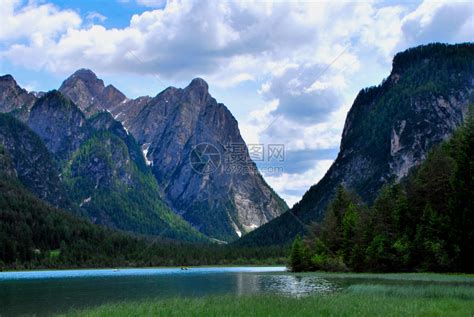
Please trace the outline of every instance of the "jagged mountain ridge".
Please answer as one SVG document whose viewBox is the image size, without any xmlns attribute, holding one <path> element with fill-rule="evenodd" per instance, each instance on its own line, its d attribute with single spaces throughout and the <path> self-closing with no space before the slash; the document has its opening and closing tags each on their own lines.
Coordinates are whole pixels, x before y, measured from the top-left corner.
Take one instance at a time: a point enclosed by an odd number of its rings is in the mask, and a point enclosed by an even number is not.
<svg viewBox="0 0 474 317">
<path fill-rule="evenodd" d="M 120 122 L 115 121 L 108 112 L 100 112 L 87 119 L 80 109 L 68 98 L 58 91 L 51 91 L 36 99 L 25 120 L 29 127 L 24 126 L 10 115 L 1 115 L 9 118 L 5 129 L 0 129 L 0 138 L 18 172 L 20 181 L 41 198 L 76 213 L 86 216 L 96 223 L 119 229 L 141 234 L 156 235 L 179 240 L 206 241 L 205 237 L 193 228 L 180 217 L 172 212 L 161 199 L 157 184 L 150 170 L 146 165 L 140 149 L 131 135 L 127 133 Z M 27 132 L 17 133 L 10 127 L 20 127 Z M 64 198 L 69 204 L 61 203 L 58 198 Z M 33 139 L 23 147 L 17 146 Z M 19 113 L 13 110 L 12 114 Z"/>
<path fill-rule="evenodd" d="M 243 145 L 245 159 L 250 161 L 247 149 L 238 129 L 237 122 L 224 105 L 218 103 L 209 95 L 207 83 L 200 79 L 194 79 L 186 89 L 169 88 L 155 97 L 142 97 L 130 100 L 112 86 L 107 86 L 89 70 L 81 69 L 64 81 L 59 90 L 39 95 L 29 94 L 35 101 L 27 107 L 26 116 L 19 117 L 15 108 L 11 113 L 23 120 L 40 136 L 57 161 L 65 182 L 76 192 L 80 192 L 72 185 L 73 181 L 66 177 L 72 174 L 66 172 L 89 139 L 98 131 L 113 131 L 113 140 L 105 137 L 104 144 L 115 143 L 117 137 L 126 145 L 129 157 L 140 172 L 146 174 L 152 169 L 159 186 L 152 185 L 172 208 L 176 212 L 205 234 L 221 240 L 232 240 L 270 220 L 287 209 L 286 204 L 275 194 L 258 173 L 235 175 L 227 173 L 223 164 L 214 175 L 203 175 L 194 172 L 189 160 L 193 146 L 200 142 L 214 143 L 224 159 L 227 143 L 234 142 Z M 99 213 L 96 208 L 89 216 L 100 223 L 116 226 L 109 216 Z M 89 197 L 74 197 L 74 202 L 85 210 L 91 205 Z M 104 115 L 103 110 L 109 111 L 115 116 Z M 17 90 L 22 89 L 12 80 Z M 132 135 L 140 141 L 137 145 Z M 122 120 L 123 126 L 114 119 Z M 88 174 L 83 168 L 82 173 Z"/>
<path fill-rule="evenodd" d="M 113 106 L 121 103 L 127 100 L 124 94 L 122 93 L 112 85 L 105 86 L 103 80 L 97 78 L 97 77 L 91 70 L 85 69 L 80 69 L 63 82 L 58 90 L 63 94 L 68 97 L 77 105 L 78 105 L 82 112 L 88 116 L 107 109 Z"/>
<path fill-rule="evenodd" d="M 289 243 L 298 233 L 304 233 L 306 224 L 323 219 L 326 206 L 332 198 L 338 185 L 341 184 L 360 195 L 364 201 L 370 204 L 381 187 L 388 182 L 400 180 L 424 160 L 428 151 L 435 145 L 448 138 L 462 122 L 467 111 L 469 102 L 473 102 L 474 80 L 474 43 L 456 45 L 434 44 L 413 48 L 397 54 L 394 58 L 391 74 L 381 85 L 361 90 L 348 113 L 342 135 L 340 151 L 336 159 L 324 177 L 307 191 L 300 202 L 295 205 L 292 209 L 243 238 L 238 243 L 245 245 L 265 245 Z"/>
<path fill-rule="evenodd" d="M 196 144 L 207 143 L 213 145 L 219 152 L 223 162 L 226 155 L 227 145 L 233 143 L 242 145 L 245 160 L 250 162 L 248 151 L 239 131 L 237 122 L 230 112 L 224 105 L 217 102 L 209 93 L 207 82 L 197 77 L 184 89 L 169 87 L 154 97 L 141 97 L 131 100 L 126 99 L 114 103 L 113 99 L 104 101 L 103 105 L 126 127 L 139 143 L 161 189 L 163 197 L 174 210 L 202 232 L 214 238 L 225 240 L 233 240 L 274 218 L 287 209 L 286 205 L 265 182 L 259 173 L 228 173 L 224 163 L 214 172 L 204 175 L 194 172 L 190 162 L 191 153 Z M 88 77 L 80 82 L 98 84 L 103 87 L 103 81 L 90 79 L 90 71 L 81 70 L 70 76 L 77 82 L 85 73 Z M 88 98 L 77 98 L 80 109 L 90 107 L 88 102 L 81 104 L 82 100 L 98 99 L 89 96 L 88 92 L 101 89 L 86 88 L 85 92 L 78 94 Z M 73 79 L 68 79 L 64 82 L 71 83 Z M 69 90 L 63 90 L 67 96 Z"/>
</svg>

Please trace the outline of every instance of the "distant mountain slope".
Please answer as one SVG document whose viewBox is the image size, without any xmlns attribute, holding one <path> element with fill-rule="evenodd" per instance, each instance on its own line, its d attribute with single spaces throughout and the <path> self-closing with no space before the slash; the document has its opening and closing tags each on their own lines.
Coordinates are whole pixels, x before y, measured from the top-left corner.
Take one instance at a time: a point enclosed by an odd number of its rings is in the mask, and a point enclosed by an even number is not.
<svg viewBox="0 0 474 317">
<path fill-rule="evenodd" d="M 78 204 L 94 222 L 116 228 L 138 233 L 155 235 L 182 240 L 207 240 L 179 216 L 175 214 L 161 201 L 157 183 L 152 174 L 150 169 L 146 168 L 143 156 L 132 157 L 130 153 L 138 147 L 136 143 L 129 146 L 118 136 L 113 131 L 103 130 L 94 133 L 74 152 L 64 168 L 62 177 L 74 202 Z M 115 131 L 122 135 L 127 133 L 123 130 Z M 111 116 L 107 112 L 98 116 Z"/>
<path fill-rule="evenodd" d="M 12 173 L 32 192 L 42 199 L 49 202 L 54 205 L 65 207 L 70 205 L 63 185 L 60 180 L 58 170 L 53 158 L 40 138 L 30 129 L 26 125 L 9 115 L 0 113 L 0 144 L 4 154 L 11 163 Z"/>
<path fill-rule="evenodd" d="M 233 240 L 274 218 L 287 209 L 286 205 L 265 182 L 250 159 L 247 148 L 240 134 L 236 120 L 225 106 L 219 103 L 209 94 L 207 83 L 201 79 L 194 79 L 187 88 L 181 89 L 170 87 L 153 98 L 143 97 L 132 100 L 112 101 L 108 99 L 99 105 L 110 110 L 116 119 L 121 121 L 139 143 L 162 191 L 163 196 L 175 212 L 179 214 L 202 232 L 214 238 L 225 240 Z M 81 110 L 90 107 L 90 99 L 100 100 L 91 93 L 104 85 L 91 71 L 80 70 L 67 79 L 60 89 L 72 99 L 76 98 Z M 200 173 L 195 171 L 190 161 L 193 150 L 198 144 L 210 144 L 220 158 L 217 169 L 211 173 Z M 227 161 L 230 154 L 227 150 L 234 144 L 240 148 L 240 156 L 249 172 L 232 172 Z M 63 87 L 71 86 L 75 82 L 81 82 L 72 93 Z M 77 98 L 78 94 L 88 98 Z M 82 83 L 88 84 L 83 88 Z"/>
<path fill-rule="evenodd" d="M 60 161 L 69 159 L 72 153 L 77 150 L 82 143 L 87 139 L 90 133 L 90 129 L 87 125 L 85 116 L 77 106 L 68 98 L 63 95 L 58 91 L 54 90 L 46 94 L 37 100 L 31 110 L 28 119 L 28 126 L 41 137 L 51 153 Z"/>
<path fill-rule="evenodd" d="M 309 189 L 300 201 L 288 212 L 241 239 L 238 243 L 246 245 L 259 245 L 280 244 L 289 242 L 311 222 L 322 220 L 327 204 L 332 198 L 337 187 L 341 183 L 361 196 L 366 202 L 371 203 L 381 186 L 393 179 L 398 180 L 407 175 L 411 168 L 418 165 L 426 156 L 431 147 L 445 139 L 462 123 L 474 88 L 474 43 L 456 45 L 434 44 L 416 47 L 396 55 L 393 61 L 393 67 L 390 75 L 380 86 L 363 89 L 356 98 L 352 107 L 347 116 L 341 142 L 340 151 L 336 160 L 321 181 Z"/>
<path fill-rule="evenodd" d="M 93 224 L 88 220 L 80 218 L 62 210 L 52 207 L 29 192 L 16 180 L 11 164 L 0 148 L 0 270 L 21 270 L 39 268 L 75 268 L 169 266 L 186 266 L 228 264 L 240 264 L 244 261 L 260 265 L 270 258 L 273 263 L 280 260 L 282 255 L 279 249 L 265 248 L 261 249 L 235 248 L 207 243 L 200 244 L 172 241 L 163 237 L 150 239 L 146 237 L 135 236 Z"/>
<path fill-rule="evenodd" d="M 4 170 L 0 170 L 0 271 L 4 269 L 30 269 L 36 267 L 47 267 L 51 268 L 66 267 L 104 267 L 160 265 L 186 264 L 194 259 L 198 259 L 198 251 L 193 251 L 194 246 L 178 245 L 164 238 L 149 240 L 96 225 L 87 220 L 51 206 L 30 193 L 11 175 L 6 174 Z M 5 167 L 9 164 L 2 154 L 0 148 L 0 166 Z M 180 251 L 175 251 L 181 247 Z"/>
<path fill-rule="evenodd" d="M 200 79 L 195 79 L 184 89 L 168 88 L 147 103 L 136 117 L 127 121 L 130 131 L 147 150 L 147 159 L 151 161 L 154 175 L 164 190 L 166 199 L 177 212 L 203 232 L 218 239 L 231 240 L 265 223 L 282 213 L 287 208 L 285 203 L 274 193 L 257 172 L 239 171 L 233 172 L 231 168 L 230 155 L 241 156 L 242 161 L 251 162 L 245 143 L 240 135 L 237 122 L 225 106 L 216 102 L 209 94 L 207 83 Z M 191 161 L 194 147 L 200 144 L 209 144 L 213 150 L 217 150 L 220 156 L 220 164 L 215 171 L 208 173 L 200 173 L 194 170 Z M 241 153 L 229 153 L 231 145 L 240 145 Z M 248 165 L 254 167 L 253 162 Z"/>
<path fill-rule="evenodd" d="M 2 114 L 0 118 L 0 139 L 9 155 L 21 181 L 41 198 L 75 212 L 80 212 L 97 223 L 120 229 L 148 235 L 160 235 L 167 238 L 192 241 L 208 241 L 205 237 L 168 208 L 161 199 L 157 183 L 150 170 L 146 165 L 140 148 L 132 136 L 128 134 L 121 124 L 113 119 L 108 112 L 97 113 L 88 120 L 82 112 L 73 102 L 58 91 L 51 91 L 35 101 L 28 113 L 27 122 L 32 131 L 11 116 Z"/>
</svg>

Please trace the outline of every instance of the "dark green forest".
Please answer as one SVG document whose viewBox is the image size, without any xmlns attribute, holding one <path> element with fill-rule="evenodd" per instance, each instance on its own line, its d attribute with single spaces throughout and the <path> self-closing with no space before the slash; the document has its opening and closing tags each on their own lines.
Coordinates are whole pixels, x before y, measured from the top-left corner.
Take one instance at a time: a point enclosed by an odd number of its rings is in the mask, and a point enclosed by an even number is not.
<svg viewBox="0 0 474 317">
<path fill-rule="evenodd" d="M 193 244 L 160 238 L 133 236 L 127 233 L 105 228 L 61 210 L 52 207 L 25 190 L 19 182 L 4 173 L 0 178 L 0 270 L 44 268 L 117 267 L 173 266 L 249 264 L 280 264 L 285 262 L 284 251 L 280 248 L 238 248 L 212 244 Z"/>
<path fill-rule="evenodd" d="M 464 125 L 459 128 L 449 140 L 444 142 L 431 151 L 425 161 L 403 181 L 398 184 L 388 184 L 382 188 L 372 206 L 368 207 L 357 195 L 340 186 L 333 201 L 329 205 L 323 222 L 312 224 L 310 232 L 302 239 L 299 235 L 293 242 L 290 258 L 290 265 L 293 271 L 356 271 L 393 272 L 416 271 L 457 272 L 474 272 L 472 257 L 474 253 L 474 160 L 474 116 L 471 108 Z"/>
</svg>

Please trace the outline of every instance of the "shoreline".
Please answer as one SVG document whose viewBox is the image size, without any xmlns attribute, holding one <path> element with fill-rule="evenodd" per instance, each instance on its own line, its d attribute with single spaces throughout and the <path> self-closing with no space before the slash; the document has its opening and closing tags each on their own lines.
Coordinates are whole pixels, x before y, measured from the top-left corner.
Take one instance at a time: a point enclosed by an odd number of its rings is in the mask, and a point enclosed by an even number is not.
<svg viewBox="0 0 474 317">
<path fill-rule="evenodd" d="M 286 264 L 276 265 L 278 264 L 270 265 L 214 265 L 192 266 L 154 266 L 146 267 L 148 266 L 134 267 L 100 267 L 92 268 L 94 267 L 83 268 L 79 267 L 65 268 L 42 268 L 27 270 L 0 270 L 0 275 L 3 273 L 17 273 L 40 272 L 66 271 L 78 271 L 107 270 L 122 270 L 155 269 L 178 269 L 185 268 L 189 269 L 198 268 L 246 268 L 273 267 L 285 267 L 287 270 L 288 268 Z M 289 272 L 288 270 L 284 272 Z"/>
</svg>

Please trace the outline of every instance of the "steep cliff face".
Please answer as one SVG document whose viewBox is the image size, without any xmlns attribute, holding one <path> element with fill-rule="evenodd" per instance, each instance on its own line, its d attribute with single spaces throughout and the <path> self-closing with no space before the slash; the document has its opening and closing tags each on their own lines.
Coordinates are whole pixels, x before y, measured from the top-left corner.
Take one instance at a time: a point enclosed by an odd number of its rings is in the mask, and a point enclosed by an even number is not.
<svg viewBox="0 0 474 317">
<path fill-rule="evenodd" d="M 80 145 L 88 136 L 89 132 L 84 115 L 74 103 L 57 91 L 52 91 L 36 101 L 30 112 L 28 119 L 28 124 L 30 128 L 40 136 L 45 143 L 50 152 L 54 154 L 59 160 L 65 160 L 69 158 L 74 151 L 78 149 Z"/>
<path fill-rule="evenodd" d="M 179 214 L 202 232 L 214 238 L 225 240 L 232 240 L 258 227 L 279 215 L 288 207 L 267 185 L 250 160 L 247 148 L 239 132 L 237 121 L 223 104 L 218 103 L 208 92 L 208 84 L 202 79 L 196 78 L 184 89 L 169 87 L 154 98 L 148 97 L 99 102 L 103 82 L 89 71 L 80 70 L 64 82 L 60 90 L 77 102 L 81 109 L 88 109 L 92 115 L 90 100 L 94 100 L 96 109 L 105 108 L 130 131 L 140 146 L 146 160 L 158 182 L 162 195 L 175 212 Z M 211 173 L 196 171 L 193 166 L 191 157 L 198 144 L 209 144 L 211 149 L 215 150 L 219 160 L 218 166 Z M 245 166 L 250 172 L 232 171 L 228 164 L 229 148 L 232 144 L 240 146 L 240 160 L 245 161 Z M 78 77 L 86 77 L 90 80 L 79 80 Z"/>
<path fill-rule="evenodd" d="M 247 148 L 240 134 L 237 122 L 225 106 L 218 103 L 209 93 L 207 84 L 203 79 L 194 79 L 184 90 L 170 87 L 143 105 L 138 113 L 130 115 L 122 115 L 127 120 L 123 122 L 141 145 L 151 166 L 166 199 L 177 213 L 181 215 L 202 232 L 217 239 L 232 240 L 267 222 L 280 214 L 287 208 L 285 203 L 278 197 L 264 181 L 250 160 Z M 202 150 L 199 145 L 209 145 L 208 150 L 214 150 L 218 161 L 212 171 L 203 171 L 193 166 L 192 155 Z M 229 148 L 237 144 L 240 148 L 240 160 L 245 162 L 250 171 L 232 171 L 229 165 L 233 163 L 229 161 Z M 132 111 L 137 108 L 134 104 Z"/>
<path fill-rule="evenodd" d="M 408 174 L 410 170 L 424 160 L 429 150 L 434 146 L 450 136 L 454 130 L 463 122 L 474 88 L 474 44 L 449 45 L 433 44 L 410 49 L 395 56 L 391 74 L 381 85 L 365 89 L 360 92 L 347 116 L 341 142 L 340 151 L 336 160 L 321 181 L 309 189 L 298 204 L 288 212 L 243 239 L 240 244 L 261 244 L 286 243 L 304 230 L 304 225 L 323 219 L 327 204 L 332 198 L 338 185 L 342 184 L 349 189 L 354 191 L 370 204 L 383 184 L 399 180 Z"/>
<path fill-rule="evenodd" d="M 0 76 L 0 113 L 11 113 L 18 118 L 23 121 L 27 119 L 29 110 L 30 110 L 36 100 L 35 94 L 28 92 L 24 89 L 20 87 L 11 75 Z"/>
<path fill-rule="evenodd" d="M 125 95 L 111 85 L 105 86 L 103 81 L 96 76 L 91 70 L 85 69 L 80 69 L 63 82 L 59 90 L 62 93 L 67 96 L 88 116 L 122 102 L 126 101 Z"/>
<path fill-rule="evenodd" d="M 167 238 L 192 241 L 207 241 L 207 239 L 168 207 L 161 199 L 157 183 L 150 169 L 145 162 L 140 147 L 124 127 L 107 112 L 95 112 L 88 120 L 81 110 L 68 98 L 58 91 L 50 91 L 35 101 L 32 107 L 28 108 L 26 120 L 29 128 L 10 115 L 0 114 L 0 138 L 5 166 L 5 172 L 17 174 L 20 181 L 29 189 L 43 199 L 55 205 L 64 207 L 75 213 L 79 213 L 89 218 L 96 223 L 141 234 L 158 235 Z M 14 114 L 18 109 L 14 106 L 22 103 L 11 95 L 14 102 L 7 110 Z M 13 170 L 8 167 L 8 161 L 12 162 Z"/>
<path fill-rule="evenodd" d="M 7 173 L 8 175 L 17 177 L 30 191 L 34 193 L 40 198 L 56 206 L 69 206 L 69 202 L 63 186 L 60 181 L 57 168 L 52 157 L 39 137 L 25 125 L 10 115 L 0 114 L 0 147 L 3 153 L 4 162 L 11 162 L 8 164 L 3 164 L 2 171 Z"/>
</svg>

